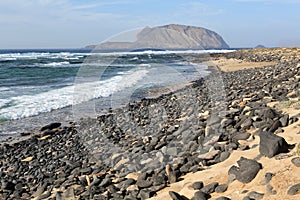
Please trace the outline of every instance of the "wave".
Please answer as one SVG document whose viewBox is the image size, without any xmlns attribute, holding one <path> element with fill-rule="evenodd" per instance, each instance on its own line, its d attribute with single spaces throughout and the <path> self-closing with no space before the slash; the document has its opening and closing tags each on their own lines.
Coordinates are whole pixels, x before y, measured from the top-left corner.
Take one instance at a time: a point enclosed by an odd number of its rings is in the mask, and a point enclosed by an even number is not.
<svg viewBox="0 0 300 200">
<path fill-rule="evenodd" d="M 60 66 L 69 65 L 70 63 L 65 61 L 63 62 L 55 62 L 44 64 L 43 65 L 43 66 L 48 67 L 53 67 Z"/>
<path fill-rule="evenodd" d="M 0 87 L 0 92 L 9 91 L 10 89 L 11 88 L 5 87 Z"/>
<path fill-rule="evenodd" d="M 10 57 L 0 57 L 0 62 L 5 62 L 18 60 L 16 58 Z"/>
<path fill-rule="evenodd" d="M 151 64 L 145 64 L 147 63 L 143 64 L 138 64 L 139 67 L 151 67 Z"/>
<path fill-rule="evenodd" d="M 200 54 L 219 53 L 226 53 L 235 51 L 237 50 L 221 49 L 213 49 L 211 50 L 156 50 L 158 51 L 154 50 L 136 51 L 118 52 L 114 52 L 96 53 L 91 53 L 91 55 L 95 55 L 112 56 L 118 56 L 135 55 L 144 55 L 151 54 L 158 55 L 177 54 Z"/>
<path fill-rule="evenodd" d="M 30 53 L 10 53 L 0 54 L 0 61 L 20 60 L 32 60 L 44 58 L 51 59 L 66 59 L 73 60 L 82 58 L 86 56 L 91 55 L 90 53 L 72 53 L 68 52 L 52 53 L 46 52 L 48 53 L 32 52 Z"/>
<path fill-rule="evenodd" d="M 8 103 L 10 103 L 10 100 L 6 99 L 0 99 L 0 109 L 5 106 L 7 106 Z"/>
<path fill-rule="evenodd" d="M 134 57 L 128 60 L 132 61 L 136 61 L 140 59 L 136 56 Z"/>
<path fill-rule="evenodd" d="M 148 71 L 146 70 L 134 70 L 131 74 L 120 76 L 115 76 L 109 79 L 102 81 L 81 83 L 81 84 L 63 87 L 63 88 L 52 90 L 34 95 L 24 95 L 10 98 L 5 100 L 1 100 L 1 106 L 5 108 L 0 110 L 0 118 L 13 119 L 18 119 L 37 115 L 41 113 L 49 112 L 53 110 L 62 108 L 76 104 L 78 104 L 98 98 L 103 97 L 107 97 L 116 92 L 121 91 L 127 88 L 132 86 L 142 79 L 147 75 Z M 8 106 L 6 105 L 11 102 L 15 102 L 13 106 Z"/>
</svg>

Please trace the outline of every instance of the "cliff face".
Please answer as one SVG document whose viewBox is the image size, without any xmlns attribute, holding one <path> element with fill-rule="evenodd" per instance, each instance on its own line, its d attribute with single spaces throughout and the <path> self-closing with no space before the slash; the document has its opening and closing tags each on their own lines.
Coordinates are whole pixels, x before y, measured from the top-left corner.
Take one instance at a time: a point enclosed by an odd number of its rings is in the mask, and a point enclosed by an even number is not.
<svg viewBox="0 0 300 200">
<path fill-rule="evenodd" d="M 227 44 L 219 34 L 210 30 L 204 28 L 191 26 L 179 25 L 172 24 L 168 25 L 150 28 L 151 27 L 147 27 L 141 30 L 136 36 L 136 41 L 132 42 L 107 42 L 97 45 L 91 45 L 86 48 L 110 49 L 147 48 L 169 48 L 167 49 L 178 48 L 229 48 L 228 44 Z"/>
</svg>

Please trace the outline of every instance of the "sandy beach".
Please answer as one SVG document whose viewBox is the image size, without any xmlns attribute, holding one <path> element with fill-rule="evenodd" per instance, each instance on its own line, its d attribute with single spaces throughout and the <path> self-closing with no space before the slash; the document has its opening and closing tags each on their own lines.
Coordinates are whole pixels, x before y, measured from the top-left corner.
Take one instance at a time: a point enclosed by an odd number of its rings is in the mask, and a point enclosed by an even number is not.
<svg viewBox="0 0 300 200">
<path fill-rule="evenodd" d="M 300 85 L 300 50 L 295 48 L 280 48 L 276 49 L 257 49 L 243 50 L 212 56 L 206 64 L 214 68 L 215 72 L 208 77 L 192 83 L 174 92 L 130 103 L 126 107 L 114 110 L 96 119 L 88 119 L 81 122 L 64 125 L 56 123 L 49 124 L 27 139 L 13 144 L 2 143 L 0 147 L 1 181 L 0 199 L 164 199 L 230 199 L 234 200 L 245 199 L 288 199 L 292 200 L 300 198 L 300 121 Z M 272 148 L 273 141 L 275 145 L 280 148 Z"/>
</svg>

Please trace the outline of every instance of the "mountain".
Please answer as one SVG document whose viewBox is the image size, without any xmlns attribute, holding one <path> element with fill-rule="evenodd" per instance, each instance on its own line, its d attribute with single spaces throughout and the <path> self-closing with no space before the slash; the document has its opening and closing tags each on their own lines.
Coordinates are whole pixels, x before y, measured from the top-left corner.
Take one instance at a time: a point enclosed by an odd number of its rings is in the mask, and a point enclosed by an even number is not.
<svg viewBox="0 0 300 200">
<path fill-rule="evenodd" d="M 181 25 L 173 24 L 161 26 L 151 28 L 147 26 L 135 35 L 136 40 L 132 42 L 122 42 L 110 41 L 102 43 L 98 45 L 91 45 L 84 48 L 109 49 L 131 49 L 146 48 L 177 49 L 198 48 L 202 48 L 206 49 L 211 48 L 229 48 L 229 46 L 223 39 L 220 35 L 213 31 L 200 27 Z"/>
<path fill-rule="evenodd" d="M 267 48 L 263 45 L 258 45 L 253 48 Z"/>
</svg>

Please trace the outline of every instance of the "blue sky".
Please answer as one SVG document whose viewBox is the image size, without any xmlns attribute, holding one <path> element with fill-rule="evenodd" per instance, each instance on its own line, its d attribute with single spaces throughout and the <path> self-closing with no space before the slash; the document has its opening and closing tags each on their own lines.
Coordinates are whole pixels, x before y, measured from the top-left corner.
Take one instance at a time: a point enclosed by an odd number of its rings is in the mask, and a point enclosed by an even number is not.
<svg viewBox="0 0 300 200">
<path fill-rule="evenodd" d="M 267 46 L 300 46 L 300 14 L 298 14 L 300 9 L 300 0 L 196 0 L 0 0 L 0 49 L 9 48 L 73 48 L 82 47 L 86 45 L 98 43 L 112 36 L 121 32 L 147 26 L 152 26 L 168 24 L 181 24 L 199 26 L 213 30 L 220 34 L 231 47 L 253 47 L 259 44 Z"/>
</svg>

